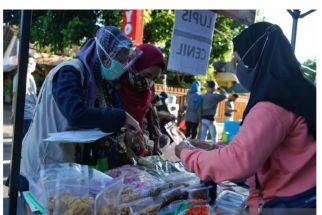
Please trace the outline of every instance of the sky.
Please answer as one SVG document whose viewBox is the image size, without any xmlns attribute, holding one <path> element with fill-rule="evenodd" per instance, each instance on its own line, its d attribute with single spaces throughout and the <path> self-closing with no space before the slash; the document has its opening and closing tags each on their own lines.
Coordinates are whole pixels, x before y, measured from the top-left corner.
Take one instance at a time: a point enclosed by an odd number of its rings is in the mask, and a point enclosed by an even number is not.
<svg viewBox="0 0 322 215">
<path fill-rule="evenodd" d="M 316 11 L 298 20 L 297 34 L 295 48 L 295 53 L 298 60 L 302 63 L 308 59 L 312 59 L 317 58 L 317 51 L 318 53 L 317 43 L 319 42 L 318 35 L 318 27 L 322 23 L 317 23 L 322 21 L 318 19 L 320 11 L 316 9 Z M 287 38 L 291 41 L 292 27 L 293 20 L 290 14 L 284 9 L 266 9 L 261 11 L 266 18 L 265 21 L 271 22 L 271 23 L 279 25 L 282 29 Z M 301 14 L 306 12 L 309 10 L 301 10 Z"/>
</svg>

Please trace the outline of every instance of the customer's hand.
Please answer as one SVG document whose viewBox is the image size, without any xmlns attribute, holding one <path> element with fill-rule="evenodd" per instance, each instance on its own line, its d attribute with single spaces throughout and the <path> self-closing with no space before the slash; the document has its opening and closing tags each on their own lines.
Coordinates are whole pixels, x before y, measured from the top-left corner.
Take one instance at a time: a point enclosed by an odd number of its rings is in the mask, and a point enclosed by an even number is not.
<svg viewBox="0 0 322 215">
<path fill-rule="evenodd" d="M 185 141 L 180 142 L 176 147 L 175 145 L 175 153 L 178 158 L 180 158 L 181 154 L 181 152 L 185 149 L 192 149 L 192 147 Z"/>
</svg>

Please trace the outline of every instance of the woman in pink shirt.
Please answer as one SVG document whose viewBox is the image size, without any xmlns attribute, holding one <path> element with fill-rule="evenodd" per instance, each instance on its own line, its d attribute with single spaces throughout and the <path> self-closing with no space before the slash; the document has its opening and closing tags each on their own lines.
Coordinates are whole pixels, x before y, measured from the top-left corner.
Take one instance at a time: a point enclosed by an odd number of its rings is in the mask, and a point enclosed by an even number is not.
<svg viewBox="0 0 322 215">
<path fill-rule="evenodd" d="M 262 208 L 275 208 L 269 212 L 278 212 L 282 214 L 294 214 L 295 208 L 315 208 L 316 203 L 316 88 L 314 84 L 304 77 L 300 69 L 300 65 L 289 42 L 278 25 L 264 22 L 251 25 L 233 40 L 234 46 L 234 54 L 239 63 L 236 74 L 241 84 L 250 91 L 250 97 L 244 113 L 240 130 L 227 147 L 209 151 L 198 149 L 193 149 L 183 142 L 176 147 L 176 153 L 188 170 L 195 173 L 203 180 L 211 180 L 218 182 L 227 180 L 236 181 L 247 179 L 250 186 L 250 195 L 247 201 L 251 214 L 258 214 Z M 305 210 L 312 213 L 312 209 L 305 209 Z M 261 213 L 265 213 L 266 209 L 263 209 Z"/>
</svg>

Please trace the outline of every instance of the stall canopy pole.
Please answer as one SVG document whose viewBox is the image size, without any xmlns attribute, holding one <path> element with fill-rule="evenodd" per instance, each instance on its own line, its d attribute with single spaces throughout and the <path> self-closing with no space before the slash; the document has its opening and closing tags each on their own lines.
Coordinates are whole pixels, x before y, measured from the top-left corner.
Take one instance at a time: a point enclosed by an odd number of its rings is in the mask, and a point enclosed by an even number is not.
<svg viewBox="0 0 322 215">
<path fill-rule="evenodd" d="M 295 50 L 295 45 L 296 41 L 297 29 L 298 19 L 301 18 L 305 17 L 306 16 L 315 11 L 316 10 L 309 10 L 308 12 L 301 14 L 301 11 L 299 10 L 287 10 L 292 17 L 293 18 L 292 33 L 291 40 L 291 44 L 293 48 L 294 52 Z"/>
<path fill-rule="evenodd" d="M 31 10 L 23 10 L 21 14 L 20 29 L 20 42 L 19 46 L 18 71 L 18 84 L 16 101 L 12 101 L 16 103 L 15 115 L 14 128 L 14 132 L 12 149 L 11 160 L 10 180 L 9 203 L 9 215 L 16 215 L 17 209 L 17 202 L 19 181 L 20 161 L 21 153 L 22 137 L 24 110 L 25 97 L 27 68 L 29 51 L 29 39 L 30 35 L 31 15 Z"/>
</svg>

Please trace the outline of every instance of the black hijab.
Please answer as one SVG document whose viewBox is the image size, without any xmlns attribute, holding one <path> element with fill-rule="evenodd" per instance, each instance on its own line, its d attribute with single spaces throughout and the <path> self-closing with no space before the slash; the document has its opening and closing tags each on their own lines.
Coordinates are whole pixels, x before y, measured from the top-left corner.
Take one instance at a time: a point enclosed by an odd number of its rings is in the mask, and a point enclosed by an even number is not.
<svg viewBox="0 0 322 215">
<path fill-rule="evenodd" d="M 267 33 L 268 39 L 261 57 L 259 57 L 267 37 L 265 36 L 253 47 L 244 59 L 244 64 L 252 68 L 254 68 L 258 60 L 255 78 L 250 93 L 250 97 L 243 115 L 243 121 L 249 111 L 257 102 L 264 101 L 269 101 L 290 111 L 296 114 L 304 117 L 308 125 L 309 131 L 316 139 L 316 88 L 314 84 L 302 74 L 299 63 L 296 58 L 293 50 L 288 40 L 283 33 L 280 27 L 267 22 L 260 22 L 250 26 L 239 35 L 233 39 L 234 47 L 234 51 L 237 51 L 241 59 L 246 52 L 255 42 L 258 38 Z"/>
</svg>

